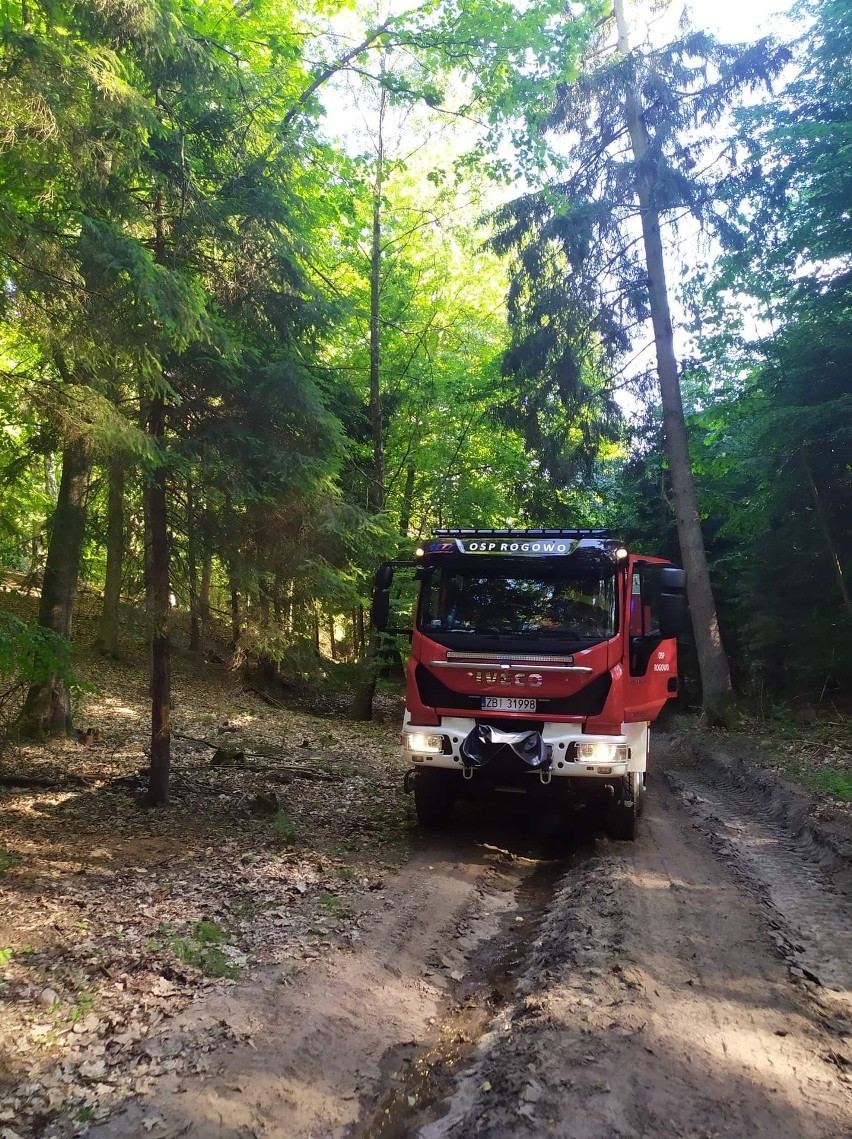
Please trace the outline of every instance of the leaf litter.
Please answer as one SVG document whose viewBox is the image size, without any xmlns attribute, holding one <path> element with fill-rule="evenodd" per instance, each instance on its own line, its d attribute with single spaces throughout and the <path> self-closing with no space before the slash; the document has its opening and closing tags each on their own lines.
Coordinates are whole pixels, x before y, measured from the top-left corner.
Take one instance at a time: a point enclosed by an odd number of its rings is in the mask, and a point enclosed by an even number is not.
<svg viewBox="0 0 852 1139">
<path fill-rule="evenodd" d="M 205 1073 L 215 1066 L 216 1053 L 252 1041 L 223 1022 L 188 1040 L 168 1031 L 170 1020 L 206 993 L 234 987 L 256 967 L 280 964 L 284 984 L 326 952 L 356 944 L 368 902 L 408 857 L 412 817 L 401 787 L 402 760 L 398 747 L 399 700 L 380 696 L 376 722 L 355 725 L 342 718 L 344 696 L 312 694 L 317 708 L 271 706 L 224 666 L 177 653 L 175 661 L 172 801 L 164 812 L 141 809 L 148 728 L 147 678 L 143 665 L 84 655 L 81 668 L 95 690 L 84 695 L 76 717 L 82 739 L 10 748 L 3 754 L 2 775 L 50 781 L 54 786 L 3 786 L 0 800 L 0 1134 L 22 1138 L 80 1136 L 133 1095 L 146 1095 L 162 1073 Z M 224 738 L 229 750 L 257 756 L 250 765 L 210 765 Z M 322 772 L 322 781 L 292 775 L 287 766 Z"/>
</svg>

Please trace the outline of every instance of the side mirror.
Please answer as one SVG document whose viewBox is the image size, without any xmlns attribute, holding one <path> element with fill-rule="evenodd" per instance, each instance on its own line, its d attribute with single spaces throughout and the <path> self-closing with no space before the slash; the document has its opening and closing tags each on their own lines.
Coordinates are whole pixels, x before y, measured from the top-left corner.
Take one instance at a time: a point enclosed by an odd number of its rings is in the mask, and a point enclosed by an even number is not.
<svg viewBox="0 0 852 1139">
<path fill-rule="evenodd" d="M 390 603 L 389 588 L 384 588 L 375 590 L 373 597 L 371 615 L 371 623 L 375 629 L 381 631 L 386 629 L 389 621 Z"/>
<path fill-rule="evenodd" d="M 661 590 L 665 593 L 672 592 L 683 592 L 686 588 L 687 575 L 685 570 L 674 566 L 666 566 L 661 570 L 660 579 Z"/>
<path fill-rule="evenodd" d="M 686 627 L 688 617 L 687 602 L 683 593 L 661 593 L 659 600 L 659 627 L 660 635 L 665 639 L 677 637 Z"/>
<path fill-rule="evenodd" d="M 394 568 L 390 563 L 386 562 L 381 564 L 376 572 L 374 579 L 374 591 L 386 590 L 390 587 L 394 574 Z"/>
</svg>

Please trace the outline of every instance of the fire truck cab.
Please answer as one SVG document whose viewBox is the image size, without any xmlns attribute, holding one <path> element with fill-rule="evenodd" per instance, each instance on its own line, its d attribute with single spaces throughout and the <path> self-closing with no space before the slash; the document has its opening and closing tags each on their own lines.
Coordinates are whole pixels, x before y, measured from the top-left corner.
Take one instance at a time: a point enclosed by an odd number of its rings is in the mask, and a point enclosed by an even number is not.
<svg viewBox="0 0 852 1139">
<path fill-rule="evenodd" d="M 396 568 L 413 566 L 419 583 L 407 670 L 403 746 L 411 764 L 405 787 L 413 791 L 419 822 L 427 828 L 446 824 L 457 796 L 502 791 L 571 799 L 602 808 L 608 833 L 616 839 L 634 839 L 645 784 L 650 724 L 678 690 L 676 636 L 686 623 L 685 572 L 667 562 L 633 553 L 603 530 L 571 529 L 489 530 L 439 530 L 417 550 L 413 562 L 383 564 L 376 575 L 372 618 L 376 629 L 387 629 L 390 585 Z"/>
</svg>

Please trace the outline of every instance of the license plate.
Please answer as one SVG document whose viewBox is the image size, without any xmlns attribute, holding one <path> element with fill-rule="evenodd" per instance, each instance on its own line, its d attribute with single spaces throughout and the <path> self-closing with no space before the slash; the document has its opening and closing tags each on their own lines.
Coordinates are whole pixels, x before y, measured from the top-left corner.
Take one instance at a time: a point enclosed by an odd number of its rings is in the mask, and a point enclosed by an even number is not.
<svg viewBox="0 0 852 1139">
<path fill-rule="evenodd" d="M 484 696 L 480 698 L 482 710 L 494 710 L 528 712 L 535 712 L 537 708 L 537 699 Z"/>
</svg>

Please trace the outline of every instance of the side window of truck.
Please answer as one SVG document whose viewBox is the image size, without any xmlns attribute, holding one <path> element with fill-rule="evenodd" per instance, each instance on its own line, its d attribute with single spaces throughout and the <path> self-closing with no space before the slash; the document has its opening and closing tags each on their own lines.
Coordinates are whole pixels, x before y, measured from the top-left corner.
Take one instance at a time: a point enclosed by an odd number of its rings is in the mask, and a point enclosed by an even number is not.
<svg viewBox="0 0 852 1139">
<path fill-rule="evenodd" d="M 658 642 L 659 634 L 659 604 L 661 592 L 661 574 L 662 566 L 648 563 L 637 563 L 634 568 L 631 585 L 630 612 L 630 673 L 635 676 L 645 676 L 651 655 Z"/>
</svg>

